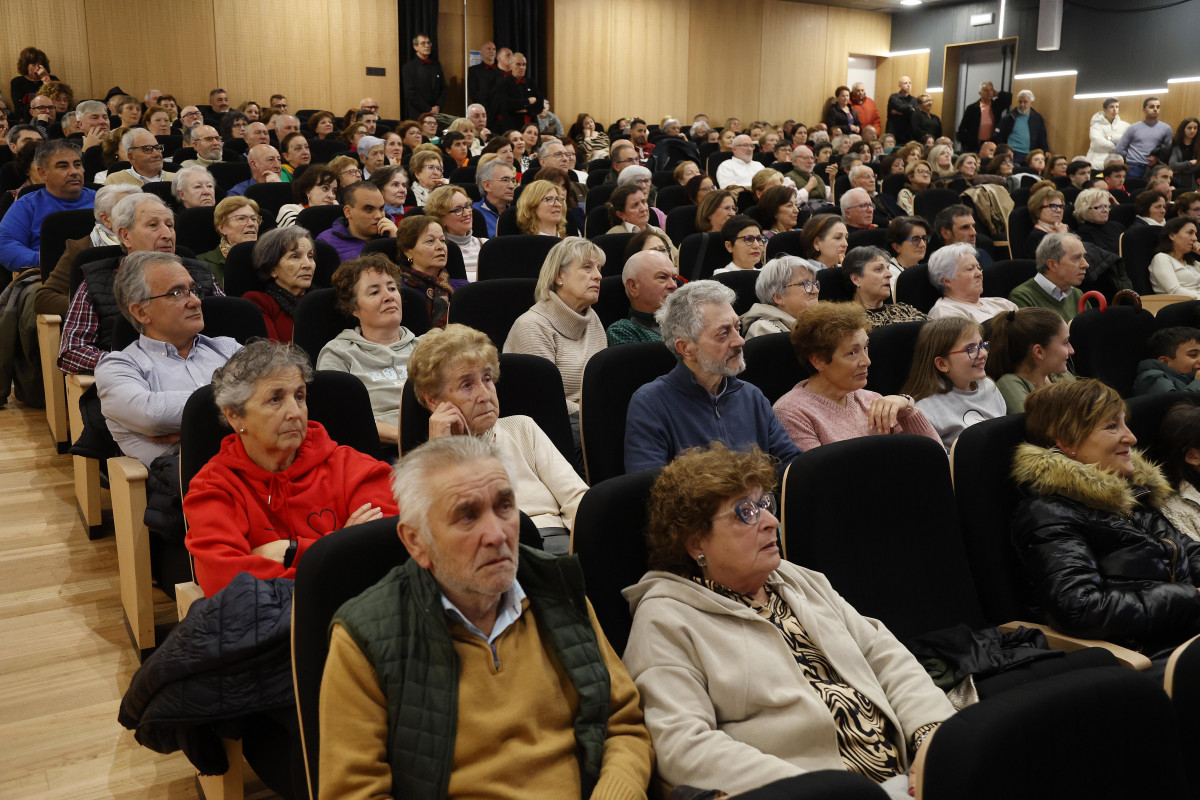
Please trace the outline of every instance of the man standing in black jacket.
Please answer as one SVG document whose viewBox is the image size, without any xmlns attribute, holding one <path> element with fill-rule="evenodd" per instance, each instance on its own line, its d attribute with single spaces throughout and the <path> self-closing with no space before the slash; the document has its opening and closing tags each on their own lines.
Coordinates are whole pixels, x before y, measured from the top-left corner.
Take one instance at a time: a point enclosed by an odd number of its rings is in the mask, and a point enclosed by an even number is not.
<svg viewBox="0 0 1200 800">
<path fill-rule="evenodd" d="M 468 68 L 468 89 L 470 101 L 483 106 L 489 115 L 495 116 L 495 94 L 500 81 L 505 74 L 497 62 L 497 48 L 493 42 L 489 41 L 480 46 L 481 62 Z"/>
<path fill-rule="evenodd" d="M 512 73 L 500 81 L 495 95 L 497 108 L 495 129 L 501 131 L 509 129 L 519 130 L 525 125 L 534 121 L 541 110 L 544 96 L 527 78 L 527 57 L 522 53 L 514 53 L 511 59 Z"/>
<path fill-rule="evenodd" d="M 427 112 L 438 114 L 445 101 L 446 84 L 440 63 L 432 58 L 432 39 L 426 33 L 418 33 L 413 39 L 413 47 L 416 57 L 405 64 L 402 70 L 402 82 L 405 116 L 410 119 L 416 119 L 418 115 Z"/>
<path fill-rule="evenodd" d="M 1010 106 L 1012 98 L 1009 92 L 995 92 L 992 81 L 984 81 L 979 88 L 979 101 L 968 105 L 964 111 L 955 137 L 962 145 L 963 152 L 977 152 L 981 143 L 987 141 L 995 141 L 1001 117 Z"/>
</svg>

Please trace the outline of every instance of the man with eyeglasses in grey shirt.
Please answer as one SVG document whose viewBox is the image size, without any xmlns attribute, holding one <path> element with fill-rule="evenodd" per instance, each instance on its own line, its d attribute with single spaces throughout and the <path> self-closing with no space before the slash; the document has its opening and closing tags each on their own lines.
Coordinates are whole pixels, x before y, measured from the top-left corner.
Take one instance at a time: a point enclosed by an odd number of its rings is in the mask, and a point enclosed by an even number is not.
<svg viewBox="0 0 1200 800">
<path fill-rule="evenodd" d="M 109 174 L 105 180 L 105 185 L 115 185 L 119 184 L 142 185 L 154 182 L 169 181 L 174 177 L 174 173 L 163 171 L 164 148 L 150 132 L 142 128 L 136 128 L 122 135 L 121 148 L 126 152 L 131 165 L 129 169 Z"/>
</svg>

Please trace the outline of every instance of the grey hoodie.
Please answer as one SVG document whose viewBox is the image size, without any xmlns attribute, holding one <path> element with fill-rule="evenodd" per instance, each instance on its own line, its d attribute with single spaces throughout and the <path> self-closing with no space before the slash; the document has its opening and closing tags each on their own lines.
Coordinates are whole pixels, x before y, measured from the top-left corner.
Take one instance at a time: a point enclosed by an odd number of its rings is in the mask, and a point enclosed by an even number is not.
<svg viewBox="0 0 1200 800">
<path fill-rule="evenodd" d="M 366 386 L 370 395 L 374 421 L 398 426 L 399 407 L 402 389 L 407 377 L 407 363 L 418 338 L 406 328 L 400 327 L 400 341 L 390 345 L 377 344 L 364 339 L 358 327 L 343 330 L 338 336 L 323 347 L 317 359 L 316 369 L 342 371 L 357 376 Z"/>
</svg>

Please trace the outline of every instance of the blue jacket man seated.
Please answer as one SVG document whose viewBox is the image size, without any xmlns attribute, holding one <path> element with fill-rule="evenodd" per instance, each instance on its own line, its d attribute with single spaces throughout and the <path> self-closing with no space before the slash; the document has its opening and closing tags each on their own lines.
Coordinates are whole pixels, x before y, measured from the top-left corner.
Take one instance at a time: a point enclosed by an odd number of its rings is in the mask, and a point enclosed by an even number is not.
<svg viewBox="0 0 1200 800">
<path fill-rule="evenodd" d="M 573 556 L 556 557 L 518 545 L 520 517 L 513 488 L 495 445 L 481 437 L 451 436 L 429 441 L 400 460 L 393 481 L 401 511 L 398 533 L 411 558 L 373 587 L 341 607 L 334 618 L 320 699 L 320 796 L 341 798 L 576 797 L 609 800 L 646 797 L 653 755 L 635 685 L 604 635 L 584 594 L 581 569 Z"/>
<path fill-rule="evenodd" d="M 625 440 L 625 469 L 627 473 L 664 466 L 685 449 L 720 441 L 731 449 L 742 450 L 754 445 L 786 465 L 800 453 L 772 411 L 770 403 L 758 388 L 736 378 L 745 368 L 739 318 L 731 303 L 737 298 L 733 290 L 716 281 L 704 280 L 690 283 L 669 295 L 656 314 L 664 342 L 679 362 L 671 372 L 636 390 L 628 409 Z"/>
</svg>

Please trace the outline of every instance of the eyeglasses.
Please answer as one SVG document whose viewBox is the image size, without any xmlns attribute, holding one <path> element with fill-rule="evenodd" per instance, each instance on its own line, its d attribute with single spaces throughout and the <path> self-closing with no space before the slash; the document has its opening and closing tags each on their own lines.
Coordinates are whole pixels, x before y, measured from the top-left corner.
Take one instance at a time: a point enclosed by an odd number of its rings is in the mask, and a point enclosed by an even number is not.
<svg viewBox="0 0 1200 800">
<path fill-rule="evenodd" d="M 348 175 L 361 176 L 361 169 L 351 167 L 341 171 L 338 175 Z"/>
<path fill-rule="evenodd" d="M 186 112 L 181 116 L 185 118 L 202 116 L 202 112 L 198 111 L 194 111 Z"/>
<path fill-rule="evenodd" d="M 767 242 L 767 237 L 760 235 L 757 236 L 753 235 L 745 235 L 747 236 L 736 237 L 735 241 L 741 241 L 748 245 L 759 244 Z"/>
<path fill-rule="evenodd" d="M 1109 204 L 1102 204 L 1104 205 L 1094 206 L 1090 207 L 1090 210 L 1097 213 L 1108 212 L 1111 210 Z"/>
<path fill-rule="evenodd" d="M 243 215 L 232 216 L 228 218 L 229 221 L 238 225 L 244 225 L 252 222 L 256 224 L 261 224 L 262 220 L 262 217 L 257 215 Z"/>
<path fill-rule="evenodd" d="M 454 215 L 463 216 L 469 216 L 473 210 L 471 205 L 465 205 L 450 209 L 449 213 Z"/>
<path fill-rule="evenodd" d="M 1060 211 L 1064 210 L 1065 206 L 1064 204 L 1048 203 L 1043 208 L 1053 211 Z"/>
<path fill-rule="evenodd" d="M 426 170 L 435 174 L 443 174 L 444 168 L 440 166 L 430 165 L 425 168 Z"/>
<path fill-rule="evenodd" d="M 194 141 L 205 142 L 212 142 L 221 141 L 219 136 L 214 135 L 210 136 L 197 137 Z"/>
<path fill-rule="evenodd" d="M 801 286 L 807 294 L 814 294 L 820 291 L 820 281 L 811 279 L 784 285 L 785 289 L 797 286 Z"/>
<path fill-rule="evenodd" d="M 874 203 L 864 203 L 850 207 L 852 208 L 860 210 L 874 209 Z"/>
<path fill-rule="evenodd" d="M 378 105 L 369 105 L 361 107 L 363 111 L 369 111 L 374 112 L 378 110 Z"/>
<path fill-rule="evenodd" d="M 743 524 L 750 525 L 755 525 L 759 520 L 762 511 L 765 510 L 774 515 L 777 510 L 776 496 L 770 492 L 764 492 L 757 502 L 748 498 L 734 507 L 732 511 Z"/>
<path fill-rule="evenodd" d="M 548 195 L 542 199 L 543 203 L 553 206 L 560 206 L 564 204 L 564 198 L 557 195 Z"/>
<path fill-rule="evenodd" d="M 655 247 L 649 248 L 649 251 L 659 253 L 665 255 L 669 253 L 669 249 L 664 246 Z"/>
<path fill-rule="evenodd" d="M 512 184 L 516 184 L 517 180 L 513 177 L 502 177 L 493 179 L 495 182 Z"/>
<path fill-rule="evenodd" d="M 47 110 L 52 109 L 55 107 L 52 103 L 48 105 L 31 105 L 30 108 L 31 111 Z"/>
<path fill-rule="evenodd" d="M 990 350 L 990 341 L 982 341 L 978 343 L 970 345 L 965 348 L 958 350 L 949 351 L 946 355 L 951 355 L 961 353 L 966 353 L 969 359 L 973 361 L 977 359 L 981 352 L 986 352 Z"/>
<path fill-rule="evenodd" d="M 129 151 L 140 151 L 145 155 L 149 156 L 155 153 L 160 153 L 164 152 L 164 146 L 160 144 L 153 145 L 135 146 L 129 148 Z"/>
<path fill-rule="evenodd" d="M 174 289 L 163 294 L 146 298 L 144 302 L 149 302 L 156 299 L 169 298 L 177 301 L 184 300 L 189 296 L 193 296 L 199 299 L 209 296 L 208 290 L 193 285 L 189 287 L 178 289 Z"/>
<path fill-rule="evenodd" d="M 931 235 L 926 235 L 922 236 L 913 236 L 906 239 L 905 241 L 909 242 L 915 245 L 921 243 L 928 244 L 932 239 Z"/>
</svg>

